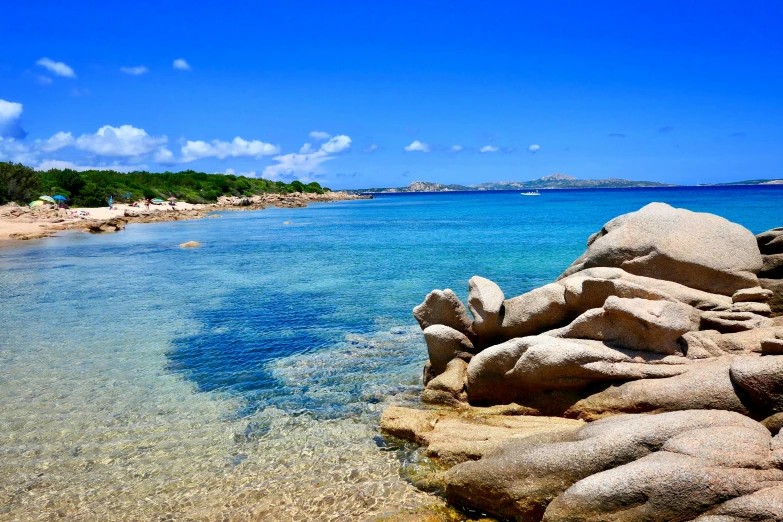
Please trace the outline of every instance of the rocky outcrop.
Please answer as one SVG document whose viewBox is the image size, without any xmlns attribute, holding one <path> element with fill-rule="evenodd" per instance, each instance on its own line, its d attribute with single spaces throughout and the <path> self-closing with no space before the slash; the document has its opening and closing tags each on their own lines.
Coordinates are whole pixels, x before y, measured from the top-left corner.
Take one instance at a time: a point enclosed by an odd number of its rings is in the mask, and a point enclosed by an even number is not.
<svg viewBox="0 0 783 522">
<path fill-rule="evenodd" d="M 524 521 L 653 521 L 692 520 L 701 515 L 743 509 L 757 513 L 761 503 L 752 495 L 783 486 L 783 452 L 764 426 L 740 414 L 720 411 L 691 410 L 655 415 L 627 415 L 594 422 L 579 429 L 503 442 L 476 462 L 463 462 L 444 473 L 445 494 L 451 502 L 473 507 L 500 517 Z"/>
<path fill-rule="evenodd" d="M 478 275 L 470 279 L 467 310 L 452 290 L 434 291 L 413 312 L 424 332 L 429 354 L 422 397 L 426 402 L 450 405 L 454 412 L 477 411 L 476 406 L 520 409 L 527 415 L 548 415 L 590 423 L 529 434 L 517 419 L 518 437 L 509 436 L 485 415 L 473 415 L 466 426 L 464 419 L 444 421 L 443 413 L 385 413 L 382 428 L 427 446 L 430 456 L 458 465 L 432 479 L 431 487 L 445 492 L 450 501 L 505 518 L 528 521 L 743 520 L 783 520 L 783 445 L 783 356 L 783 286 L 777 263 L 783 256 L 783 228 L 753 236 L 749 231 L 718 216 L 691 212 L 656 203 L 612 220 L 589 239 L 586 252 L 554 282 L 508 299 L 497 284 Z M 480 445 L 475 436 L 504 433 Z"/>
<path fill-rule="evenodd" d="M 634 274 L 678 282 L 689 287 L 713 293 L 731 296 L 736 290 L 757 286 L 756 275 L 763 266 L 755 238 L 747 229 L 718 216 L 673 208 L 663 203 L 651 203 L 638 211 L 623 215 L 607 223 L 600 231 L 589 238 L 587 251 L 563 274 L 567 276 L 590 267 L 618 267 Z"/>
</svg>

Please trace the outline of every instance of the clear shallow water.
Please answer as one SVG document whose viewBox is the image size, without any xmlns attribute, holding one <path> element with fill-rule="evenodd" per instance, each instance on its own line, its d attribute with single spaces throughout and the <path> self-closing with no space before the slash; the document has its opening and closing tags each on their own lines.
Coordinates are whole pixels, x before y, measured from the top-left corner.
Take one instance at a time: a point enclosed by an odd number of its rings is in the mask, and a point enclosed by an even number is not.
<svg viewBox="0 0 783 522">
<path fill-rule="evenodd" d="M 551 281 L 583 251 L 586 238 L 612 217 L 655 201 L 720 214 L 757 232 L 783 225 L 782 187 L 550 191 L 535 199 L 512 193 L 485 193 L 383 196 L 374 200 L 225 214 L 219 219 L 131 226 L 116 235 L 77 234 L 0 249 L 0 519 L 148 519 L 169 514 L 178 519 L 362 520 L 379 513 L 440 503 L 400 479 L 401 458 L 416 458 L 376 445 L 378 412 L 389 402 L 415 402 L 426 350 L 410 311 L 430 289 L 450 287 L 465 298 L 468 278 L 477 273 L 497 281 L 509 297 Z M 182 250 L 176 245 L 191 239 L 202 243 L 200 249 Z"/>
</svg>

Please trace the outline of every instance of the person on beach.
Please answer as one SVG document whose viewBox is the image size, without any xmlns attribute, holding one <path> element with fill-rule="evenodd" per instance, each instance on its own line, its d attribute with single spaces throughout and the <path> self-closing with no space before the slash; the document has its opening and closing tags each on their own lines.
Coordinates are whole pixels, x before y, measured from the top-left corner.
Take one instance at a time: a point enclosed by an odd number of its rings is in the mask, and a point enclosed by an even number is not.
<svg viewBox="0 0 783 522">
<path fill-rule="evenodd" d="M 113 196 L 110 196 L 109 199 L 108 204 L 109 202 L 109 209 L 112 210 L 113 210 Z"/>
<path fill-rule="evenodd" d="M 145 202 L 146 210 L 149 211 L 150 205 L 151 203 L 149 199 L 146 199 Z"/>
</svg>

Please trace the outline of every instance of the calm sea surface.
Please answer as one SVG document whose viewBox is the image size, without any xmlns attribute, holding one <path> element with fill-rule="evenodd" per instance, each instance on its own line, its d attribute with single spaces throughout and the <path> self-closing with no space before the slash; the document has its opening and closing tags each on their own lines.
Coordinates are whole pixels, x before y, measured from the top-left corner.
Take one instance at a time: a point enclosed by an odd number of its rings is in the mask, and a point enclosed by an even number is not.
<svg viewBox="0 0 783 522">
<path fill-rule="evenodd" d="M 387 403 L 416 401 L 426 349 L 410 310 L 432 289 L 449 287 L 466 298 L 468 278 L 477 274 L 495 280 L 510 297 L 551 281 L 583 251 L 587 237 L 613 217 L 655 201 L 718 214 L 758 232 L 783 224 L 783 187 L 760 187 L 545 191 L 540 197 L 522 197 L 516 192 L 381 196 L 373 200 L 314 205 L 308 208 L 222 213 L 220 219 L 129 226 L 125 232 L 108 235 L 69 234 L 46 240 L 0 247 L 0 520 L 65 518 L 89 520 L 172 518 L 176 519 L 361 520 L 402 508 L 436 504 L 440 501 L 414 489 L 399 474 L 417 455 L 383 446 L 377 427 L 379 413 Z M 185 250 L 176 245 L 191 240 L 202 242 L 202 248 Z"/>
</svg>

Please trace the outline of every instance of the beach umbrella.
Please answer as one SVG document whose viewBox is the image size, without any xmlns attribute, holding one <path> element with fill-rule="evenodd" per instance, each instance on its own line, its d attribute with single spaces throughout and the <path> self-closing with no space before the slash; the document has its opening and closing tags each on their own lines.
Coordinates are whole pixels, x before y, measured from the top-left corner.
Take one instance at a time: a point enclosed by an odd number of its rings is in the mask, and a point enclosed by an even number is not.
<svg viewBox="0 0 783 522">
<path fill-rule="evenodd" d="M 34 207 L 44 205 L 44 201 L 38 200 L 34 201 L 29 204 L 30 207 Z"/>
<path fill-rule="evenodd" d="M 152 200 L 153 202 L 160 203 L 164 202 L 165 201 L 159 198 L 156 198 Z"/>
<path fill-rule="evenodd" d="M 177 198 L 172 196 L 173 197 L 169 197 L 168 200 L 171 201 L 177 200 Z"/>
<path fill-rule="evenodd" d="M 54 200 L 63 201 L 67 200 L 68 199 L 64 196 L 60 195 L 56 195 L 52 197 Z"/>
<path fill-rule="evenodd" d="M 46 201 L 51 203 L 55 203 L 55 201 L 52 197 L 43 195 L 45 196 L 40 196 L 39 199 L 40 200 Z"/>
</svg>

